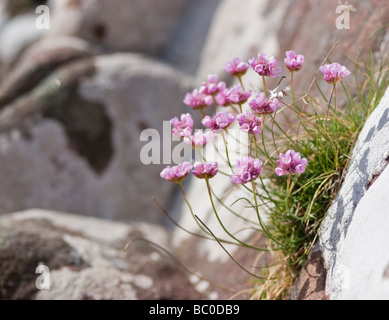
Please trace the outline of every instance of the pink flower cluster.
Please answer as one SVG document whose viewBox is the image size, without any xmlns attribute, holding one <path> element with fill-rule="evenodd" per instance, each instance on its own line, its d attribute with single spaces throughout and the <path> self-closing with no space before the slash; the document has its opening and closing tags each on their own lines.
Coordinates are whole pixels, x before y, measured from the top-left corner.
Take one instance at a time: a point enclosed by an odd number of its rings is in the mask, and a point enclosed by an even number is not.
<svg viewBox="0 0 389 320">
<path fill-rule="evenodd" d="M 273 113 L 280 107 L 282 96 L 272 95 L 268 98 L 264 92 L 260 92 L 253 95 L 251 90 L 244 90 L 241 78 L 247 71 L 250 66 L 258 75 L 266 77 L 275 77 L 280 75 L 282 70 L 278 65 L 278 61 L 274 58 L 260 52 L 257 57 L 250 58 L 247 63 L 238 58 L 234 58 L 224 66 L 224 70 L 233 76 L 238 77 L 240 84 L 227 89 L 225 82 L 218 80 L 218 76 L 214 74 L 209 75 L 207 81 L 203 82 L 200 88 L 186 94 L 183 102 L 193 109 L 202 109 L 215 103 L 221 106 L 237 104 L 241 105 L 247 102 L 251 109 L 236 116 L 229 112 L 218 112 L 212 117 L 203 115 L 202 123 L 209 131 L 198 130 L 193 134 L 194 122 L 192 116 L 188 113 L 181 115 L 180 119 L 176 117 L 170 120 L 173 135 L 183 138 L 184 142 L 195 147 L 203 147 L 213 138 L 214 134 L 226 129 L 237 119 L 241 130 L 247 133 L 256 135 L 260 133 L 263 125 L 264 115 Z M 161 173 L 161 177 L 172 182 L 181 183 L 192 170 L 193 175 L 201 179 L 209 179 L 215 176 L 219 170 L 217 162 L 202 163 L 197 162 L 192 165 L 186 161 L 174 167 L 167 166 Z M 234 170 L 234 174 L 230 176 L 232 182 L 236 184 L 245 184 L 258 178 L 262 170 L 263 162 L 259 159 L 248 156 L 238 160 Z M 284 154 L 280 152 L 277 166 L 274 171 L 277 176 L 300 174 L 304 173 L 309 161 L 294 150 L 289 150 Z M 324 80 L 333 85 L 351 73 L 347 68 L 335 62 L 320 67 Z M 286 68 L 292 73 L 301 70 L 305 60 L 304 56 L 293 51 L 286 51 L 284 61 Z"/>
<path fill-rule="evenodd" d="M 244 91 L 241 85 L 235 85 L 231 88 L 227 88 L 219 92 L 219 93 L 216 97 L 216 102 L 221 106 L 225 106 L 231 104 L 242 104 L 246 102 L 250 96 L 251 96 L 252 92 L 251 90 Z"/>
<path fill-rule="evenodd" d="M 217 162 L 213 162 L 205 163 L 196 162 L 195 164 L 194 162 L 192 174 L 196 176 L 197 178 L 202 179 L 208 179 L 212 178 L 217 174 L 218 170 L 218 164 Z"/>
<path fill-rule="evenodd" d="M 217 112 L 217 113 L 213 118 L 209 116 L 205 116 L 201 121 L 204 126 L 212 130 L 212 132 L 216 133 L 220 132 L 224 129 L 225 129 L 229 126 L 235 121 L 235 117 L 234 114 L 226 112 L 226 113 L 221 112 Z"/>
<path fill-rule="evenodd" d="M 212 96 L 207 95 L 201 92 L 197 89 L 194 89 L 191 93 L 187 93 L 183 101 L 186 105 L 190 106 L 193 109 L 202 109 L 208 106 L 210 106 L 213 102 L 213 100 Z"/>
<path fill-rule="evenodd" d="M 218 80 L 218 76 L 215 74 L 210 74 L 212 75 L 208 75 L 208 80 L 207 82 L 203 82 L 199 90 L 200 93 L 210 96 L 213 96 L 222 91 L 226 88 L 226 86 L 225 82 L 219 82 Z"/>
<path fill-rule="evenodd" d="M 237 121 L 239 122 L 240 128 L 241 130 L 250 134 L 259 134 L 261 131 L 263 120 L 263 118 L 259 117 L 258 117 L 248 110 L 245 114 L 243 113 L 239 114 L 237 117 Z"/>
<path fill-rule="evenodd" d="M 278 60 L 273 57 L 267 58 L 267 55 L 262 53 L 258 53 L 258 58 L 253 57 L 249 59 L 249 63 L 255 72 L 262 76 L 272 77 L 276 77 L 280 75 L 282 71 L 281 67 L 278 67 Z"/>
<path fill-rule="evenodd" d="M 263 164 L 261 160 L 255 159 L 251 156 L 247 156 L 242 158 L 237 161 L 237 165 L 235 167 L 235 175 L 229 176 L 234 184 L 244 184 L 254 180 L 258 178 L 262 170 L 262 166 Z"/>
<path fill-rule="evenodd" d="M 181 183 L 189 174 L 192 169 L 192 174 L 201 179 L 209 179 L 214 177 L 218 172 L 218 162 L 202 163 L 197 162 L 193 165 L 188 162 L 184 162 L 174 167 L 169 166 L 163 169 L 163 171 L 159 174 L 162 178 L 171 182 L 177 183 Z"/>
<path fill-rule="evenodd" d="M 188 162 L 184 162 L 174 167 L 172 167 L 168 166 L 167 168 L 163 169 L 163 171 L 159 174 L 162 178 L 172 182 L 179 183 L 183 181 L 190 172 L 192 170 L 193 166 Z"/>
<path fill-rule="evenodd" d="M 325 65 L 320 67 L 320 70 L 323 74 L 325 82 L 326 81 L 330 84 L 335 84 L 339 81 L 343 79 L 345 77 L 351 74 L 351 73 L 346 67 L 339 64 L 339 63 L 335 62 L 335 63 Z"/>
<path fill-rule="evenodd" d="M 301 69 L 304 62 L 304 56 L 299 54 L 298 56 L 295 52 L 296 51 L 287 51 L 286 53 L 286 57 L 284 60 L 285 64 L 289 71 L 293 72 L 294 71 L 298 71 Z"/>
<path fill-rule="evenodd" d="M 182 114 L 180 120 L 176 117 L 170 120 L 170 122 L 173 128 L 172 130 L 172 134 L 179 137 L 187 137 L 192 135 L 193 128 L 194 122 L 192 116 L 188 113 L 186 114 Z"/>
<path fill-rule="evenodd" d="M 279 160 L 277 160 L 277 168 L 275 169 L 275 173 L 279 176 L 294 174 L 300 174 L 304 172 L 308 162 L 306 158 L 301 158 L 301 157 L 300 153 L 293 150 L 289 150 L 284 154 L 280 153 L 279 158 Z"/>
<path fill-rule="evenodd" d="M 249 66 L 246 62 L 242 62 L 239 57 L 234 57 L 231 62 L 229 62 L 226 64 L 224 69 L 233 76 L 241 77 L 242 76 L 246 73 L 249 67 Z"/>
<path fill-rule="evenodd" d="M 191 136 L 184 137 L 184 142 L 189 145 L 192 145 L 193 148 L 200 147 L 205 147 L 206 144 L 212 140 L 214 136 L 212 132 L 210 131 L 205 132 L 202 130 L 196 130 L 195 134 Z"/>
<path fill-rule="evenodd" d="M 265 96 L 265 93 L 261 92 L 252 97 L 248 100 L 248 103 L 252 110 L 257 114 L 269 114 L 273 113 L 277 110 L 281 103 L 277 98 L 270 99 Z"/>
</svg>

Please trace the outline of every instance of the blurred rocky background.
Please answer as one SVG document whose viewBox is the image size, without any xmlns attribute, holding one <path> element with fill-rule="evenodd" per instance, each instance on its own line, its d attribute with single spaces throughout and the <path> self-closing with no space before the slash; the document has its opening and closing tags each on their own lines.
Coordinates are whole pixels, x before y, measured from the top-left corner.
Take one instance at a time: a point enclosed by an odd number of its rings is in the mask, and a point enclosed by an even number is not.
<svg viewBox="0 0 389 320">
<path fill-rule="evenodd" d="M 306 89 L 318 67 L 336 41 L 341 41 L 331 57 L 333 61 L 355 58 L 363 47 L 370 48 L 377 58 L 389 51 L 389 31 L 382 27 L 389 22 L 389 2 L 376 0 L 365 1 L 359 0 L 349 1 L 350 29 L 336 29 L 338 0 L 85 0 L 0 0 L 0 215 L 0 299 L 211 299 L 232 297 L 245 298 L 250 297 L 250 277 L 225 256 L 220 247 L 184 233 L 169 222 L 152 200 L 152 196 L 180 220 L 182 203 L 174 197 L 177 192 L 174 185 L 161 180 L 159 174 L 164 165 L 143 165 L 139 156 L 143 144 L 139 138 L 143 129 L 154 128 L 162 133 L 163 122 L 189 110 L 182 102 L 185 93 L 200 85 L 209 73 L 216 73 L 230 85 L 232 81 L 223 70 L 223 65 L 237 55 L 245 60 L 261 51 L 283 58 L 285 50 L 294 50 L 305 55 L 306 61 L 303 72 L 299 73 L 298 92 Z M 189 196 L 193 203 L 203 203 L 197 209 L 204 219 L 212 214 L 210 208 L 202 198 L 199 183 L 188 179 Z M 306 282 L 317 297 L 327 297 L 323 283 L 299 279 L 302 286 L 293 297 L 310 298 Z M 51 290 L 37 290 L 35 269 L 41 262 L 51 269 Z M 258 253 L 243 248 L 231 252 L 243 264 L 250 268 Z M 41 29 L 35 24 L 44 12 L 35 10 L 42 5 L 49 7 L 50 29 Z M 167 249 L 169 254 L 148 242 L 144 238 Z M 129 241 L 133 241 L 128 250 L 123 250 Z M 263 245 L 264 239 L 255 239 Z"/>
</svg>

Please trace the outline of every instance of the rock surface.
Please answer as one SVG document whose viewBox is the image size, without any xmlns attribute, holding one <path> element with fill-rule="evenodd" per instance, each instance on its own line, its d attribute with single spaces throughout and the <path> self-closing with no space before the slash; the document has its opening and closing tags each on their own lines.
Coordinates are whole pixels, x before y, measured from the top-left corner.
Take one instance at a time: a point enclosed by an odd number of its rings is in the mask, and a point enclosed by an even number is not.
<svg viewBox="0 0 389 320">
<path fill-rule="evenodd" d="M 367 299 L 389 299 L 388 267 L 389 263 L 388 235 L 385 231 L 389 226 L 389 221 L 387 216 L 389 203 L 386 193 L 389 181 L 389 90 L 387 90 L 379 105 L 367 120 L 355 146 L 350 166 L 344 182 L 320 229 L 320 236 L 310 260 L 307 264 L 306 269 L 316 272 L 302 272 L 292 294 L 292 298 L 301 299 L 316 299 L 321 298 L 354 300 Z"/>
<path fill-rule="evenodd" d="M 389 92 L 388 90 L 379 105 L 366 122 L 353 152 L 353 156 L 347 176 L 337 197 L 321 227 L 320 238 L 320 245 L 328 272 L 326 284 L 326 292 L 334 299 L 389 299 L 389 290 L 386 271 L 389 263 L 387 233 L 382 230 L 387 230 L 389 221 L 387 216 L 388 200 L 386 193 L 389 180 L 389 171 L 387 167 L 389 160 Z"/>
<path fill-rule="evenodd" d="M 56 0 L 50 2 L 52 10 L 52 26 L 50 32 L 51 36 L 57 37 L 59 35 L 75 35 L 112 50 L 122 50 L 155 54 L 168 39 L 171 33 L 177 25 L 180 15 L 188 1 L 186 0 L 171 0 L 167 1 L 151 0 L 116 0 L 114 6 L 111 1 L 99 0 L 84 0 L 80 1 L 68 0 Z"/>
<path fill-rule="evenodd" d="M 41 210 L 31 210 L 0 217 L 0 299 L 43 299 L 78 300 L 164 299 L 199 299 L 203 296 L 192 287 L 186 274 L 166 254 L 149 243 L 154 243 L 166 248 L 168 241 L 168 235 L 164 229 L 158 226 L 149 224 L 128 224 L 113 222 L 61 213 Z M 36 283 L 41 283 L 39 277 L 49 274 L 49 289 L 37 289 Z M 40 264 L 50 268 L 44 273 L 35 271 Z M 145 238 L 148 242 L 139 239 Z"/>
<path fill-rule="evenodd" d="M 168 203 L 174 185 L 168 184 L 163 189 L 159 187 L 160 180 L 159 173 L 164 165 L 145 166 L 141 161 L 140 152 L 145 143 L 140 141 L 140 134 L 144 129 L 153 128 L 162 133 L 163 121 L 180 113 L 182 106 L 180 102 L 191 83 L 190 79 L 174 69 L 138 55 L 128 54 L 117 54 L 81 60 L 65 65 L 45 79 L 33 90 L 3 108 L 0 115 L 1 147 L 0 153 L 2 177 L 8 183 L 1 185 L 0 209 L 2 213 L 13 212 L 35 207 L 92 215 L 113 219 L 125 220 L 162 221 L 162 215 L 151 199 L 154 195 L 165 207 Z"/>
</svg>

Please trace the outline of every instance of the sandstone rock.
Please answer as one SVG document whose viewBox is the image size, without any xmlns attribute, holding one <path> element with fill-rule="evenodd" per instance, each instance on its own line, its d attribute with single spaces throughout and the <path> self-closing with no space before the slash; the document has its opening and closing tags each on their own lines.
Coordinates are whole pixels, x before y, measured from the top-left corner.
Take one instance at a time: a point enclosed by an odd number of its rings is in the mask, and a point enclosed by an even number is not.
<svg viewBox="0 0 389 320">
<path fill-rule="evenodd" d="M 68 0 L 56 0 L 49 3 L 52 13 L 52 21 L 51 32 L 52 36 L 65 35 L 76 35 L 112 50 L 124 50 L 147 53 L 156 53 L 158 50 L 167 40 L 177 23 L 181 13 L 188 1 L 186 0 L 174 0 L 168 1 L 148 0 L 140 1 L 116 0 L 114 4 L 110 1 L 106 0 L 84 0 L 80 1 Z"/>
<path fill-rule="evenodd" d="M 140 150 L 146 143 L 140 141 L 140 133 L 147 128 L 154 128 L 162 132 L 163 122 L 182 112 L 184 107 L 180 101 L 191 85 L 191 80 L 172 68 L 137 55 L 127 54 L 117 54 L 82 60 L 64 66 L 44 80 L 33 90 L 5 107 L 0 115 L 1 139 L 2 179 L 8 183 L 0 185 L 2 196 L 0 202 L 1 213 L 12 212 L 35 207 L 92 215 L 113 219 L 126 220 L 161 221 L 163 216 L 150 198 L 154 195 L 164 206 L 168 204 L 174 185 L 169 183 L 161 189 L 159 173 L 165 165 L 144 165 L 140 159 Z"/>
<path fill-rule="evenodd" d="M 41 210 L 31 210 L 0 217 L 0 249 L 0 299 L 59 299 L 63 300 L 102 299 L 198 299 L 202 296 L 193 289 L 182 270 L 150 243 L 155 243 L 162 247 L 167 247 L 168 236 L 165 230 L 155 225 L 147 224 L 128 224 L 113 222 L 61 213 Z M 42 275 L 50 275 L 50 288 L 38 290 L 36 286 L 37 279 L 41 274 L 35 271 L 39 264 L 49 267 Z M 146 238 L 149 242 L 134 240 Z M 131 241 L 130 247 L 125 246 Z"/>
</svg>

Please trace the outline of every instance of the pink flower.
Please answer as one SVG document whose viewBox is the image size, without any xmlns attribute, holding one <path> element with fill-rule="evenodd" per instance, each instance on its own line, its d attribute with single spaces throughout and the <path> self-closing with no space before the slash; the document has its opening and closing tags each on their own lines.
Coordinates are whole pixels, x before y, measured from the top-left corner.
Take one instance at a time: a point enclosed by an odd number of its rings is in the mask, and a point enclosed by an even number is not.
<svg viewBox="0 0 389 320">
<path fill-rule="evenodd" d="M 281 67 L 277 67 L 278 63 L 277 58 L 276 60 L 273 56 L 268 59 L 266 54 L 259 53 L 257 58 L 254 57 L 249 59 L 249 63 L 255 72 L 262 76 L 275 77 L 280 75 L 282 71 Z"/>
<path fill-rule="evenodd" d="M 296 51 L 287 51 L 286 53 L 286 57 L 284 60 L 286 66 L 291 72 L 295 71 L 299 71 L 301 69 L 304 62 L 304 56 L 299 54 L 298 56 L 295 52 Z"/>
<path fill-rule="evenodd" d="M 248 103 L 252 109 L 256 114 L 269 114 L 273 113 L 277 110 L 281 103 L 277 98 L 269 99 L 265 96 L 265 93 L 261 92 L 252 97 L 248 100 Z"/>
<path fill-rule="evenodd" d="M 336 84 L 338 81 L 351 74 L 351 73 L 345 66 L 339 65 L 341 64 L 334 62 L 336 63 L 328 64 L 321 66 L 319 70 L 323 73 L 324 76 L 324 80 L 328 82 L 330 84 Z"/>
<path fill-rule="evenodd" d="M 235 85 L 230 89 L 226 89 L 223 93 L 225 98 L 228 104 L 229 103 L 242 104 L 246 102 L 250 96 L 251 96 L 252 92 L 251 90 L 244 91 L 241 86 L 242 85 Z"/>
<path fill-rule="evenodd" d="M 206 107 L 212 104 L 213 102 L 213 98 L 200 92 L 199 90 L 195 89 L 190 93 L 187 93 L 184 100 L 183 101 L 185 104 L 189 106 L 193 109 L 201 109 Z"/>
<path fill-rule="evenodd" d="M 241 77 L 242 76 L 246 73 L 249 66 L 246 62 L 242 62 L 239 57 L 234 57 L 231 62 L 226 63 L 224 69 L 233 76 Z"/>
<path fill-rule="evenodd" d="M 240 127 L 241 130 L 245 132 L 253 134 L 257 134 L 261 132 L 262 122 L 263 124 L 263 119 L 254 115 L 251 111 L 247 110 L 245 114 L 242 113 L 237 116 L 237 119 L 239 123 Z"/>
<path fill-rule="evenodd" d="M 193 148 L 198 147 L 203 147 L 209 142 L 213 139 L 213 135 L 212 131 L 208 131 L 204 133 L 202 130 L 196 130 L 195 134 L 191 136 L 187 137 L 184 138 L 184 142 L 189 145 L 192 145 Z"/>
<path fill-rule="evenodd" d="M 208 82 L 203 82 L 199 90 L 199 92 L 203 94 L 212 96 L 217 94 L 220 91 L 224 90 L 226 87 L 226 86 L 225 82 L 218 82 L 218 76 L 216 75 L 208 75 Z"/>
<path fill-rule="evenodd" d="M 279 176 L 293 174 L 300 174 L 304 172 L 308 162 L 306 158 L 301 158 L 301 157 L 300 153 L 293 150 L 289 150 L 284 154 L 280 153 L 279 158 L 279 160 L 277 160 L 277 168 L 275 169 L 275 173 Z"/>
<path fill-rule="evenodd" d="M 226 113 L 221 112 L 217 112 L 217 113 L 213 118 L 209 116 L 205 116 L 201 121 L 204 126 L 207 127 L 212 130 L 212 132 L 216 133 L 222 131 L 222 130 L 227 128 L 230 124 L 234 122 L 235 118 L 235 116 L 231 113 L 226 112 Z"/>
<path fill-rule="evenodd" d="M 244 184 L 250 181 L 257 179 L 261 172 L 263 164 L 261 160 L 252 158 L 251 156 L 247 156 L 238 160 L 235 169 L 235 173 L 237 174 L 230 176 L 230 177 L 233 183 L 238 184 Z"/>
<path fill-rule="evenodd" d="M 172 133 L 172 134 L 176 136 L 181 137 L 191 136 L 193 130 L 193 126 L 194 124 L 192 116 L 188 113 L 186 114 L 182 114 L 181 117 L 181 121 L 176 117 L 170 120 L 171 125 L 173 126 Z"/>
<path fill-rule="evenodd" d="M 197 178 L 202 179 L 208 179 L 212 178 L 217 174 L 218 170 L 218 163 L 216 162 L 204 163 L 196 162 L 193 167 L 193 171 L 192 172 Z"/>
<path fill-rule="evenodd" d="M 188 162 L 185 162 L 173 167 L 168 166 L 167 168 L 163 169 L 160 175 L 162 178 L 172 182 L 179 183 L 183 181 L 190 172 L 191 171 L 193 166 Z"/>
</svg>

